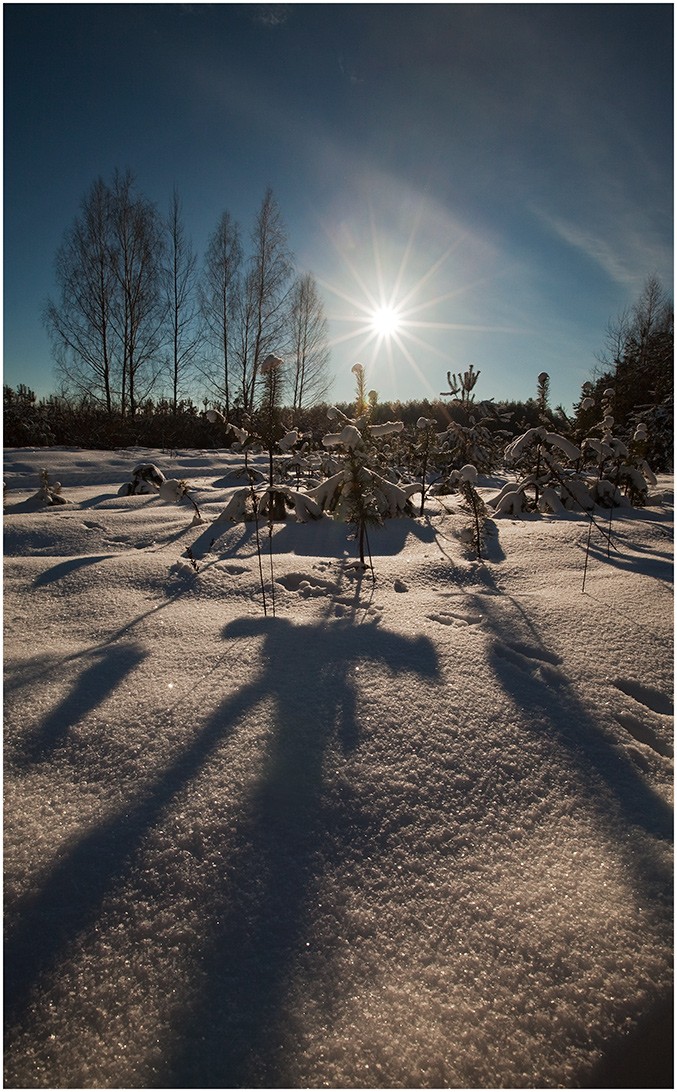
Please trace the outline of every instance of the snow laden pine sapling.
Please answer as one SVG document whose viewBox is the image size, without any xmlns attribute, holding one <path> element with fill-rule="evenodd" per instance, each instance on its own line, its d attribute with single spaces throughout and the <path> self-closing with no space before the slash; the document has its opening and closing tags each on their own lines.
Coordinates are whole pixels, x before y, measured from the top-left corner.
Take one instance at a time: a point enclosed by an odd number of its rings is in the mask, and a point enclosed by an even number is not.
<svg viewBox="0 0 677 1092">
<path fill-rule="evenodd" d="M 368 526 L 381 524 L 382 520 L 375 498 L 372 477 L 366 465 L 364 448 L 359 430 L 355 429 L 354 433 L 343 440 L 346 452 L 345 468 L 342 475 L 343 479 L 336 509 L 338 515 L 347 523 L 355 527 L 359 554 L 359 568 L 366 569 L 365 550 L 369 555 L 369 567 L 373 575 L 373 565 L 368 539 Z"/>
<path fill-rule="evenodd" d="M 416 435 L 414 441 L 412 456 L 412 461 L 421 483 L 421 499 L 419 511 L 419 516 L 423 517 L 426 497 L 429 487 L 428 476 L 432 460 L 439 450 L 439 444 L 436 429 L 436 420 L 420 416 L 416 424 Z"/>
<path fill-rule="evenodd" d="M 118 491 L 118 495 L 122 496 L 139 495 L 157 495 L 165 479 L 163 472 L 154 463 L 142 463 L 133 468 L 130 481 L 122 485 Z"/>
<path fill-rule="evenodd" d="M 40 472 L 41 485 L 37 493 L 35 494 L 34 499 L 44 506 L 55 506 L 68 503 L 67 499 L 62 494 L 62 486 L 60 482 L 51 482 L 47 469 L 43 468 Z"/>
<path fill-rule="evenodd" d="M 191 486 L 185 479 L 165 479 L 159 487 L 159 498 L 167 502 L 179 504 L 185 497 L 192 506 L 194 511 L 192 525 L 201 525 L 205 522 L 202 517 L 197 503 L 190 494 Z"/>
<path fill-rule="evenodd" d="M 476 488 L 476 484 L 478 475 L 477 468 L 470 463 L 455 472 L 458 479 L 458 488 L 467 509 L 472 517 L 472 524 L 461 537 L 472 542 L 478 560 L 482 559 L 482 551 L 485 544 L 486 521 L 488 515 L 486 505 Z"/>
<path fill-rule="evenodd" d="M 308 491 L 308 496 L 318 504 L 321 510 L 327 510 L 355 528 L 359 552 L 359 568 L 372 568 L 368 536 L 369 525 L 382 525 L 384 518 L 414 514 L 408 498 L 420 489 L 418 485 L 400 487 L 382 477 L 371 465 L 368 439 L 370 434 L 382 436 L 403 431 L 403 422 L 391 422 L 370 426 L 364 415 L 353 421 L 348 418 L 333 406 L 328 412 L 329 419 L 343 425 L 341 432 L 329 433 L 323 439 L 323 447 L 338 452 L 342 465 L 339 470 L 318 486 Z M 352 370 L 358 377 L 358 405 L 360 385 L 363 380 L 363 369 L 360 364 L 358 371 Z M 365 555 L 370 557 L 368 566 Z"/>
<path fill-rule="evenodd" d="M 506 465 L 515 469 L 519 477 L 519 481 L 509 483 L 489 502 L 499 515 L 516 515 L 528 511 L 550 512 L 557 515 L 573 509 L 588 511 L 594 506 L 594 500 L 576 472 L 581 456 L 580 449 L 567 438 L 550 431 L 543 425 L 529 429 L 506 446 L 504 456 Z"/>
<path fill-rule="evenodd" d="M 589 435 L 583 440 L 582 449 L 584 459 L 596 466 L 597 477 L 595 492 L 598 503 L 610 507 L 622 504 L 623 494 L 632 505 L 645 505 L 650 485 L 656 485 L 656 479 L 645 458 L 648 435 L 645 423 L 639 422 L 627 444 L 614 435 L 615 419 L 613 414 L 614 388 L 606 388 L 602 394 L 601 419 L 596 427 L 600 433 L 600 438 Z M 581 403 L 581 411 L 594 408 L 594 400 L 589 395 Z"/>
<path fill-rule="evenodd" d="M 249 487 L 238 490 L 233 494 L 225 509 L 217 517 L 214 523 L 236 522 L 253 519 L 264 613 L 267 617 L 268 610 L 259 529 L 259 517 L 267 512 L 268 517 L 270 580 L 270 590 L 273 616 L 275 616 L 275 585 L 273 564 L 272 535 L 274 521 L 286 518 L 286 490 L 275 486 L 275 455 L 276 437 L 279 427 L 279 413 L 278 400 L 281 384 L 281 371 L 284 360 L 270 353 L 260 366 L 259 373 L 263 379 L 264 389 L 260 414 L 259 437 L 268 451 L 268 482 L 265 488 L 257 490 L 254 484 L 254 473 L 245 460 L 245 471 L 249 479 Z M 241 434 L 238 438 L 246 451 L 246 445 L 256 437 L 240 429 Z M 221 415 L 214 411 L 208 411 L 211 420 L 218 420 Z"/>
<path fill-rule="evenodd" d="M 613 435 L 614 421 L 613 411 L 614 397 L 614 388 L 606 388 L 602 396 L 601 441 L 589 436 L 583 441 L 583 452 L 588 453 L 592 448 L 597 462 L 597 476 L 596 489 L 598 502 L 609 508 L 607 539 L 607 557 L 610 557 L 613 514 L 614 507 L 623 503 L 623 492 L 631 504 L 642 505 L 646 503 L 650 484 L 655 485 L 657 481 L 645 458 L 648 435 L 645 423 L 639 422 L 628 445 Z M 583 581 L 584 591 L 592 526 L 592 520 L 586 550 L 586 565 Z M 594 400 L 589 396 L 581 404 L 582 409 L 594 408 Z"/>
<path fill-rule="evenodd" d="M 446 473 L 468 464 L 474 465 L 480 473 L 490 473 L 499 459 L 501 438 L 500 425 L 505 419 L 489 399 L 475 403 L 474 389 L 481 373 L 471 364 L 465 372 L 456 374 L 446 373 L 450 391 L 440 392 L 442 397 L 449 397 L 451 401 L 450 417 L 446 432 L 441 437 L 441 452 L 446 458 Z M 453 482 L 444 479 L 436 491 L 442 493 L 452 491 Z"/>
<path fill-rule="evenodd" d="M 262 363 L 260 371 L 264 381 L 264 391 L 262 421 L 262 435 L 268 450 L 269 462 L 269 478 L 268 487 L 264 496 L 267 501 L 271 598 L 273 618 L 275 615 L 275 586 L 273 566 L 272 534 L 274 520 L 284 520 L 286 514 L 284 496 L 274 489 L 274 451 L 279 423 L 278 396 L 280 380 L 280 372 L 283 366 L 283 360 L 273 354 L 269 354 Z M 260 545 L 258 541 L 258 520 L 257 523 L 257 544 L 259 551 L 259 562 L 261 570 Z M 265 592 L 261 575 L 264 606 L 265 614 Z"/>
</svg>

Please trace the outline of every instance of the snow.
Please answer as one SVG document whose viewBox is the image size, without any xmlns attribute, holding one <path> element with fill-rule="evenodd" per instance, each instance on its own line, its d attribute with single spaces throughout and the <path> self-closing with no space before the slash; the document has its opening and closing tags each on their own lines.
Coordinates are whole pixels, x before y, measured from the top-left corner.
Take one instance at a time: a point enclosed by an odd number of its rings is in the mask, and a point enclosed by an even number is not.
<svg viewBox="0 0 677 1092">
<path fill-rule="evenodd" d="M 373 436 L 380 437 L 402 432 L 404 428 L 404 423 L 401 421 L 397 421 L 393 422 L 387 422 L 380 424 L 374 424 L 368 426 L 370 434 Z"/>
<path fill-rule="evenodd" d="M 593 528 L 584 590 L 582 581 L 589 522 L 582 512 L 489 520 L 486 559 L 477 561 L 459 532 L 468 523 L 458 495 L 427 499 L 424 517 L 392 519 L 368 532 L 375 576 L 357 571 L 351 529 L 329 518 L 259 525 L 268 616 L 264 618 L 254 524 L 215 521 L 239 487 L 227 477 L 242 461 L 226 452 L 5 450 L 4 582 L 5 666 L 5 1087 L 595 1087 L 649 1021 L 661 1030 L 672 977 L 672 478 L 659 477 L 647 507 L 597 515 L 614 548 Z M 140 463 L 154 463 L 168 481 L 188 481 L 205 523 L 194 527 L 192 505 L 117 492 Z M 61 486 L 65 504 L 38 508 L 33 502 L 43 466 Z M 479 477 L 476 487 L 486 501 L 504 482 Z M 671 1046 L 661 1039 L 651 1060 L 671 1059 Z"/>
<path fill-rule="evenodd" d="M 330 433 L 324 436 L 322 440 L 324 447 L 329 448 L 342 445 L 351 450 L 362 445 L 363 441 L 362 433 L 355 425 L 346 424 L 340 433 Z"/>
</svg>

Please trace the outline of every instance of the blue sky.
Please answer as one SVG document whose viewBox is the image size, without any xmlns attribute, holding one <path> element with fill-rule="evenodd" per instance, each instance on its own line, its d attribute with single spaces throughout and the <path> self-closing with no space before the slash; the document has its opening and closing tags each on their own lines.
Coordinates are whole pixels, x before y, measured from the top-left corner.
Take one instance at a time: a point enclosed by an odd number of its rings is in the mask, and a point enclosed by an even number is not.
<svg viewBox="0 0 677 1092">
<path fill-rule="evenodd" d="M 54 254 L 92 181 L 130 167 L 145 194 L 165 212 L 173 185 L 180 190 L 187 230 L 200 257 L 222 212 L 228 209 L 247 234 L 268 185 L 273 187 L 300 271 L 310 271 L 320 284 L 330 325 L 335 400 L 353 397 L 351 365 L 359 359 L 382 400 L 434 397 L 446 387 L 446 373 L 474 365 L 482 373 L 475 393 L 481 397 L 524 399 L 535 394 L 537 375 L 545 369 L 551 376 L 551 401 L 570 408 L 596 363 L 609 319 L 637 298 L 647 275 L 656 274 L 672 294 L 673 260 L 673 4 L 330 4 L 326 5 L 152 4 L 4 4 L 4 382 L 25 382 L 41 395 L 58 389 L 41 312 L 48 297 L 55 297 Z M 405 320 L 396 338 L 368 341 L 368 316 L 382 301 L 397 305 Z"/>
</svg>

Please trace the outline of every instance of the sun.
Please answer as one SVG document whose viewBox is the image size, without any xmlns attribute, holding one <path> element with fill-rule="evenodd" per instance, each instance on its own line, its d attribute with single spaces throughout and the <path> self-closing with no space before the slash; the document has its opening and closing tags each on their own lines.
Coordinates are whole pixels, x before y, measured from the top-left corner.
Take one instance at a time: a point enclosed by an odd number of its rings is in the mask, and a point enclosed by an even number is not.
<svg viewBox="0 0 677 1092">
<path fill-rule="evenodd" d="M 381 306 L 370 315 L 369 322 L 371 328 L 379 337 L 384 339 L 392 337 L 398 333 L 402 327 L 402 317 L 397 308 L 390 306 Z"/>
<path fill-rule="evenodd" d="M 402 235 L 400 207 L 392 225 L 379 228 L 369 200 L 365 214 L 323 224 L 329 244 L 339 258 L 339 280 L 318 280 L 318 284 L 338 301 L 329 317 L 336 328 L 328 347 L 342 356 L 346 364 L 357 359 L 380 375 L 379 380 L 396 388 L 406 375 L 434 396 L 438 387 L 431 382 L 429 371 L 437 360 L 442 374 L 449 368 L 450 339 L 457 335 L 461 344 L 472 334 L 519 333 L 514 326 L 455 321 L 464 296 L 483 286 L 486 277 L 477 270 L 470 279 L 462 269 L 460 252 L 467 242 L 474 263 L 474 239 L 451 217 L 440 222 L 437 206 L 429 206 L 425 194 L 411 211 L 409 235 Z M 477 262 L 483 254 L 482 243 L 477 241 Z"/>
</svg>

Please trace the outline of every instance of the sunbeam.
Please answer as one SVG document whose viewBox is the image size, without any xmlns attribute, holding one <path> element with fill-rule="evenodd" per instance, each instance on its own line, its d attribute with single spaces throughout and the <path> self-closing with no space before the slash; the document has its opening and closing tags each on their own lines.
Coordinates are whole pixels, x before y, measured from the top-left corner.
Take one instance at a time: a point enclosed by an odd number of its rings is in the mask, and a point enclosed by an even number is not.
<svg viewBox="0 0 677 1092">
<path fill-rule="evenodd" d="M 401 314 L 397 308 L 386 305 L 378 308 L 371 316 L 370 323 L 374 331 L 384 339 L 388 339 L 399 331 L 402 325 L 403 320 Z"/>
<path fill-rule="evenodd" d="M 406 218 L 406 234 L 400 239 L 400 227 L 406 216 L 400 212 L 398 228 L 379 227 L 373 208 L 368 207 L 365 225 L 352 225 L 349 232 L 325 231 L 344 268 L 345 277 L 335 276 L 330 281 L 318 278 L 319 285 L 335 300 L 335 309 L 329 315 L 332 325 L 330 348 L 351 345 L 357 359 L 366 358 L 367 366 L 384 369 L 394 391 L 400 386 L 407 371 L 431 393 L 437 393 L 438 384 L 425 375 L 422 360 L 433 358 L 448 362 L 453 351 L 452 334 L 519 333 L 513 325 L 473 322 L 471 297 L 482 286 L 488 291 L 490 277 L 496 277 L 495 265 L 487 277 L 486 267 L 478 268 L 485 250 L 482 242 L 452 223 L 439 224 L 439 216 L 421 197 Z M 468 298 L 467 322 L 459 309 L 459 300 Z M 443 344 L 444 334 L 449 334 L 449 345 Z"/>
</svg>

